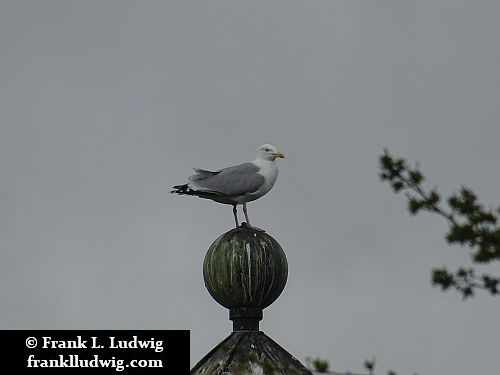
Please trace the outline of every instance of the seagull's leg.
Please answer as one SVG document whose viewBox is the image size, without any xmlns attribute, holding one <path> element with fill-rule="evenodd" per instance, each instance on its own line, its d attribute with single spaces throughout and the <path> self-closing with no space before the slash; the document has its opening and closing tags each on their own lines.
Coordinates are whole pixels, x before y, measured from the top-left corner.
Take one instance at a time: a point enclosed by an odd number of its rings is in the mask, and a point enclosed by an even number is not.
<svg viewBox="0 0 500 375">
<path fill-rule="evenodd" d="M 237 229 L 239 225 L 237 215 L 237 208 L 236 204 L 233 204 L 233 213 L 236 225 L 236 227 Z"/>
<path fill-rule="evenodd" d="M 243 203 L 243 211 L 245 216 L 246 222 L 248 227 L 251 227 L 246 206 L 246 203 Z"/>
<path fill-rule="evenodd" d="M 246 220 L 247 227 L 248 227 L 257 231 L 265 232 L 266 231 L 262 229 L 257 227 L 252 226 L 250 223 L 246 206 L 246 203 L 243 203 L 243 210 Z"/>
</svg>

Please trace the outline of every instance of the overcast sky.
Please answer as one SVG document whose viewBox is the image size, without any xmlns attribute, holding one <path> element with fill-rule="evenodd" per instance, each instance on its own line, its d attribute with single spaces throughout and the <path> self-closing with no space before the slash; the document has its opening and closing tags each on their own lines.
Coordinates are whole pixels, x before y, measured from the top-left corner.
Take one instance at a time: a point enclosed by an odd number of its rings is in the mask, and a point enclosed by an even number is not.
<svg viewBox="0 0 500 375">
<path fill-rule="evenodd" d="M 306 355 L 328 358 L 335 370 L 361 371 L 363 360 L 375 355 L 380 374 L 394 368 L 399 374 L 500 374 L 499 300 L 482 294 L 465 303 L 457 292 L 443 293 L 429 285 L 431 267 L 470 265 L 468 250 L 444 244 L 445 221 L 428 215 L 409 217 L 403 199 L 378 180 L 377 160 L 384 147 L 421 165 L 430 182 L 446 196 L 464 184 L 474 189 L 486 205 L 500 205 L 500 2 L 496 1 L 145 1 L 11 1 L 0 1 L 0 329 L 190 329 L 192 365 L 232 331 L 227 310 L 218 305 L 207 293 L 202 280 L 202 262 L 210 243 L 233 226 L 231 207 L 204 200 L 167 194 L 172 185 L 183 183 L 194 167 L 217 169 L 253 159 L 256 146 L 272 142 L 288 156 L 279 162 L 280 173 L 276 186 L 267 196 L 248 205 L 253 224 L 266 229 L 283 246 L 289 261 L 289 281 L 281 297 L 265 311 L 261 329 L 303 362 Z M 500 266 L 487 269 L 500 275 Z"/>
</svg>

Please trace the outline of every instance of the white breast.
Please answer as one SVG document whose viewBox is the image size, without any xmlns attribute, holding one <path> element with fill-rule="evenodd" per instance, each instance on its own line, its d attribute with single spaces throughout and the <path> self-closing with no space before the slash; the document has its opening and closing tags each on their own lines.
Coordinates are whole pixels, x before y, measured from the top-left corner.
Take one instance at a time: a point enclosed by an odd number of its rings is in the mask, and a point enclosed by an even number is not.
<svg viewBox="0 0 500 375">
<path fill-rule="evenodd" d="M 262 186 L 255 192 L 247 195 L 245 201 L 252 201 L 257 199 L 263 196 L 271 190 L 275 183 L 277 179 L 278 175 L 278 169 L 276 161 L 262 160 L 256 160 L 252 162 L 260 168 L 258 174 L 264 177 L 264 182 Z"/>
</svg>

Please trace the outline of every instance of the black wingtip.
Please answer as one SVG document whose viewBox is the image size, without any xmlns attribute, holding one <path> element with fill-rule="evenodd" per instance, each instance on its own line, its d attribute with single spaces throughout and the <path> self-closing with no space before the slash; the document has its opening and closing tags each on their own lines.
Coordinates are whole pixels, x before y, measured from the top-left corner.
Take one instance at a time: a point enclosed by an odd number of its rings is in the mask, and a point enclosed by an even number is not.
<svg viewBox="0 0 500 375">
<path fill-rule="evenodd" d="M 178 185 L 173 187 L 173 190 L 170 191 L 170 193 L 175 193 L 181 195 L 197 195 L 197 192 L 189 188 L 188 184 L 183 184 L 185 185 Z"/>
</svg>

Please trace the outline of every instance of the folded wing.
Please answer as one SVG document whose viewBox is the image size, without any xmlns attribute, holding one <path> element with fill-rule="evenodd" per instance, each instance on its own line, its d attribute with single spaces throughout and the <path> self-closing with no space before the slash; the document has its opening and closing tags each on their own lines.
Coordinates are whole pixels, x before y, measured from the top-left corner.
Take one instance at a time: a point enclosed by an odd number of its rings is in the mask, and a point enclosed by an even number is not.
<svg viewBox="0 0 500 375">
<path fill-rule="evenodd" d="M 202 192 L 212 193 L 220 195 L 231 196 L 238 196 L 256 192 L 264 182 L 264 177 L 257 173 L 260 168 L 252 163 L 246 163 L 227 168 L 214 172 L 195 168 L 196 174 L 188 178 L 190 188 Z"/>
</svg>

